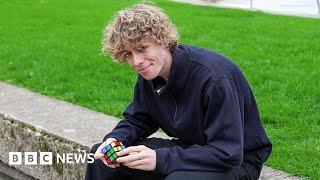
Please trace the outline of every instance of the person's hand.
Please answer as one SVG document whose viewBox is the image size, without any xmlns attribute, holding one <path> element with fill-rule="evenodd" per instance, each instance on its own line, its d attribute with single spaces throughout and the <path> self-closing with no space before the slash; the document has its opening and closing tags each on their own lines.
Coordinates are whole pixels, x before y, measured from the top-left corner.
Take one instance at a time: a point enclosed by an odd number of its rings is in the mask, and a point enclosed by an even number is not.
<svg viewBox="0 0 320 180">
<path fill-rule="evenodd" d="M 132 146 L 125 149 L 119 152 L 117 152 L 118 157 L 116 161 L 117 163 L 121 163 L 121 164 L 133 169 L 138 169 L 146 171 L 152 171 L 155 169 L 156 163 L 156 152 L 153 150 L 143 145 L 139 145 L 137 146 Z"/>
<path fill-rule="evenodd" d="M 107 164 L 105 159 L 103 158 L 104 154 L 101 151 L 103 148 L 113 141 L 117 141 L 116 140 L 115 138 L 108 138 L 107 140 L 100 145 L 94 155 L 95 160 L 96 159 L 99 159 L 106 165 L 111 168 L 115 168 L 120 166 L 120 164 L 119 163 L 115 163 L 111 165 L 109 165 Z"/>
</svg>

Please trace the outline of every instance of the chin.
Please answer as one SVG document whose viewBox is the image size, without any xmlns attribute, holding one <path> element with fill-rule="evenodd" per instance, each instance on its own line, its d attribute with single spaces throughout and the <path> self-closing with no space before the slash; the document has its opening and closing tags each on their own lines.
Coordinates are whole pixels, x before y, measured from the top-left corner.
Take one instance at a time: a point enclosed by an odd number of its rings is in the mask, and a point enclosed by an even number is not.
<svg viewBox="0 0 320 180">
<path fill-rule="evenodd" d="M 144 79 L 149 80 L 149 81 L 154 79 L 155 78 L 157 77 L 155 76 L 156 77 L 152 76 L 142 76 Z"/>
<path fill-rule="evenodd" d="M 151 74 L 144 75 L 140 74 L 144 79 L 148 80 L 152 80 L 156 78 L 158 76 L 156 75 L 149 75 Z"/>
</svg>

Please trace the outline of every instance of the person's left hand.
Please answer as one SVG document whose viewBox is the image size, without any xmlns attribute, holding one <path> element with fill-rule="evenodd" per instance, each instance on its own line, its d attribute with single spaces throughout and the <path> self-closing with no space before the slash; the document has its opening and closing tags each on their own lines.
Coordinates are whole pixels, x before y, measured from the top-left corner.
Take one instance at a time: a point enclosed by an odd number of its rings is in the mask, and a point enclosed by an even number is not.
<svg viewBox="0 0 320 180">
<path fill-rule="evenodd" d="M 118 156 L 124 156 L 122 157 L 118 157 L 116 161 L 117 163 L 121 163 L 121 164 L 133 169 L 138 169 L 146 171 L 152 171 L 155 169 L 156 163 L 156 152 L 153 150 L 143 145 L 140 145 L 136 146 L 131 146 L 117 153 Z"/>
</svg>

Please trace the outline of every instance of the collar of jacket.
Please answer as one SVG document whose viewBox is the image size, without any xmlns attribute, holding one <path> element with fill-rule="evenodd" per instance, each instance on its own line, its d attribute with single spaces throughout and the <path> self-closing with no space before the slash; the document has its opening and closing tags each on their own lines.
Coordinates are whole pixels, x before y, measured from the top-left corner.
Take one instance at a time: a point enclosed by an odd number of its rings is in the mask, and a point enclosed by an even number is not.
<svg viewBox="0 0 320 180">
<path fill-rule="evenodd" d="M 174 94 L 179 92 L 184 88 L 189 76 L 189 72 L 191 63 L 191 59 L 190 50 L 188 46 L 184 45 L 180 45 L 174 49 L 172 57 L 172 62 L 168 79 L 167 84 L 167 89 L 173 93 L 175 93 Z"/>
</svg>

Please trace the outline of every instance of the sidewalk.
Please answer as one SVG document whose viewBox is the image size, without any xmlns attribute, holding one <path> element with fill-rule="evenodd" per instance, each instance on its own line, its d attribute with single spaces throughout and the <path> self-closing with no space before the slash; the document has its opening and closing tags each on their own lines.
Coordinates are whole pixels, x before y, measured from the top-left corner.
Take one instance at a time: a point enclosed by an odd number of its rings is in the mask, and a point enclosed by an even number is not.
<svg viewBox="0 0 320 180">
<path fill-rule="evenodd" d="M 320 18 L 320 12 L 318 8 L 317 0 L 280 0 L 282 1 L 276 0 L 221 0 L 173 0 L 171 1 L 193 4 L 197 5 L 212 6 L 228 8 L 237 8 L 251 10 L 256 10 L 268 13 L 275 14 L 285 15 L 298 16 L 314 18 Z"/>
</svg>

